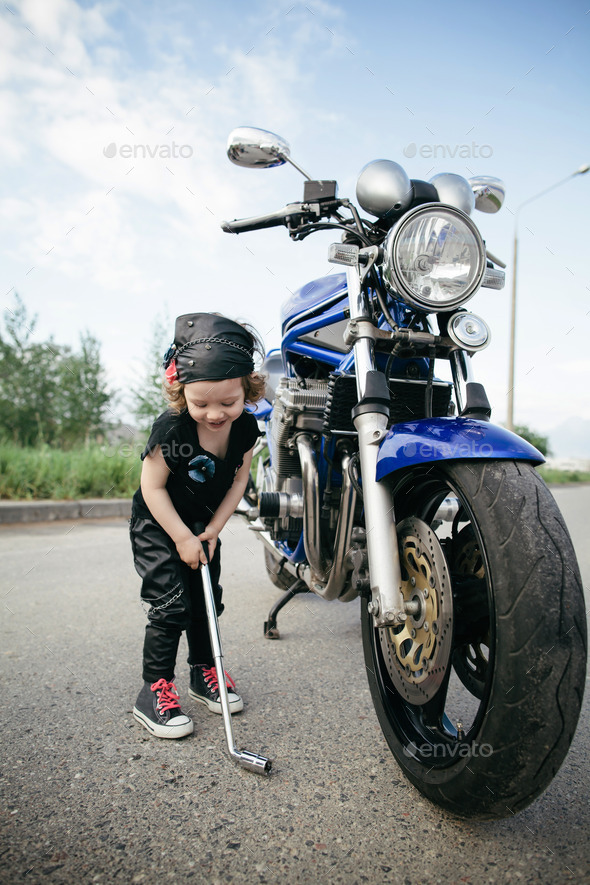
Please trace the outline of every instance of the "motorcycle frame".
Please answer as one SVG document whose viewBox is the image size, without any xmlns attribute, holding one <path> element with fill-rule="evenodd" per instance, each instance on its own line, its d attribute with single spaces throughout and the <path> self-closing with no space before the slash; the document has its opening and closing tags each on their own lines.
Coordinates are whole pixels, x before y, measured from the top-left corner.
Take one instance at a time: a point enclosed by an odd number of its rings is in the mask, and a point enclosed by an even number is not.
<svg viewBox="0 0 590 885">
<path fill-rule="evenodd" d="M 446 460 L 491 459 L 511 459 L 540 464 L 545 460 L 540 452 L 516 434 L 482 420 L 466 417 L 432 417 L 394 424 L 388 430 L 386 413 L 367 405 L 354 418 L 361 469 L 370 596 L 369 607 L 377 627 L 389 627 L 406 619 L 395 517 L 388 478 L 397 471 L 410 466 Z M 291 300 L 292 313 L 285 323 L 282 350 L 283 369 L 287 377 L 295 377 L 291 356 L 304 356 L 328 366 L 338 373 L 355 375 L 358 403 L 366 396 L 369 373 L 384 375 L 378 368 L 368 292 L 362 281 L 373 261 L 361 266 L 358 259 L 346 268 L 346 284 L 319 288 L 316 302 Z M 343 482 L 340 512 L 332 555 L 321 548 L 319 521 L 320 486 L 313 437 L 302 431 L 295 439 L 302 470 L 304 506 L 304 527 L 300 541 L 294 550 L 282 542 L 274 542 L 267 531 L 259 531 L 259 537 L 276 558 L 280 558 L 295 580 L 303 580 L 310 590 L 326 599 L 353 600 L 359 593 L 354 587 L 345 589 L 346 579 L 352 567 L 351 542 L 356 497 L 349 481 L 348 452 L 342 467 Z M 302 339 L 314 336 L 320 329 L 348 319 L 353 349 L 347 353 L 323 347 Z M 472 381 L 470 355 L 456 350 L 451 356 L 456 401 L 460 408 L 462 401 L 460 379 Z M 271 410 L 267 407 L 263 415 L 270 420 Z"/>
</svg>

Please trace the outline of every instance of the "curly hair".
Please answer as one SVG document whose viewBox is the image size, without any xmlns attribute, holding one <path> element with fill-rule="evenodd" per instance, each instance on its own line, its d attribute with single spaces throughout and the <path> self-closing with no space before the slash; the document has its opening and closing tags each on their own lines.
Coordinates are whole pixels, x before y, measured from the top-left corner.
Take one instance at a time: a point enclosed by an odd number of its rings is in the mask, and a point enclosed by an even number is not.
<svg viewBox="0 0 590 885">
<path fill-rule="evenodd" d="M 264 397 L 266 381 L 265 377 L 257 370 L 241 378 L 245 396 L 245 401 L 254 404 Z M 163 383 L 164 398 L 168 401 L 170 410 L 177 413 L 184 411 L 187 407 L 186 399 L 184 395 L 184 384 L 177 380 L 169 383 L 165 377 Z M 257 354 L 261 363 L 264 358 L 264 345 L 258 332 L 249 323 L 241 322 L 239 323 L 250 335 L 253 354 Z M 218 316 L 222 314 L 214 313 Z"/>
<path fill-rule="evenodd" d="M 265 392 L 266 380 L 264 376 L 258 372 L 254 372 L 241 378 L 242 386 L 244 390 L 245 398 L 245 402 L 254 404 L 264 397 Z M 184 393 L 184 389 L 185 385 L 178 381 L 169 382 L 164 378 L 163 385 L 163 392 L 166 399 L 168 401 L 170 410 L 179 414 L 187 408 L 186 399 Z"/>
</svg>

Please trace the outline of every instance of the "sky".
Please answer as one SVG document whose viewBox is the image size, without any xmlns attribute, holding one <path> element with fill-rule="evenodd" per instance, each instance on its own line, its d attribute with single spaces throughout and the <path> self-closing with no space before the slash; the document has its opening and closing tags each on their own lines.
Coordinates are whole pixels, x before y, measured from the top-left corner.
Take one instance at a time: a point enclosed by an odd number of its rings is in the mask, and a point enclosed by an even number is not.
<svg viewBox="0 0 590 885">
<path fill-rule="evenodd" d="M 338 270 L 327 263 L 327 247 L 336 237 L 326 232 L 294 244 L 283 227 L 233 237 L 221 231 L 221 220 L 268 213 L 302 197 L 303 178 L 290 166 L 255 171 L 230 164 L 225 152 L 230 130 L 247 124 L 277 132 L 289 141 L 294 159 L 314 177 L 338 179 L 340 195 L 355 199 L 356 177 L 367 162 L 385 157 L 401 163 L 412 178 L 427 179 L 440 172 L 495 175 L 506 183 L 506 202 L 498 215 L 472 214 L 491 252 L 508 262 L 506 288 L 500 292 L 482 289 L 468 305 L 492 327 L 492 344 L 472 360 L 476 378 L 486 385 L 496 422 L 505 422 L 507 405 L 509 316 L 513 239 L 517 227 L 519 245 L 515 421 L 545 433 L 574 416 L 590 421 L 590 276 L 586 261 L 590 175 L 572 175 L 590 160 L 590 119 L 587 96 L 590 71 L 590 9 L 582 2 L 462 2 L 348 2 L 268 0 L 210 2 L 123 0 L 10 0 L 0 8 L 0 153 L 3 171 L 0 182 L 0 301 L 3 313 L 14 308 L 15 291 L 38 320 L 35 335 L 75 347 L 86 329 L 99 338 L 111 388 L 128 392 L 142 373 L 155 326 L 167 324 L 171 341 L 175 315 L 214 309 L 256 325 L 269 348 L 280 345 L 280 303 L 307 281 Z M 518 210 L 521 204 L 560 181 L 559 186 Z"/>
</svg>

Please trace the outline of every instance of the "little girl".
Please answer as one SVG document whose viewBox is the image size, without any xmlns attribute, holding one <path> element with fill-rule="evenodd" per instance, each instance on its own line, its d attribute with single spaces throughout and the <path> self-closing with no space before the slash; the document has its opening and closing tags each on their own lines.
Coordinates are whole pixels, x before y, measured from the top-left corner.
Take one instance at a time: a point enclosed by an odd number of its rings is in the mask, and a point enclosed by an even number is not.
<svg viewBox="0 0 590 885">
<path fill-rule="evenodd" d="M 254 371 L 253 353 L 262 353 L 262 344 L 254 331 L 217 314 L 198 313 L 177 317 L 174 342 L 164 358 L 165 390 L 171 407 L 156 420 L 144 451 L 140 489 L 134 494 L 130 527 L 131 541 L 136 569 L 142 579 L 141 598 L 150 606 L 143 650 L 143 685 L 133 711 L 134 718 L 159 738 L 180 738 L 193 732 L 193 721 L 182 712 L 173 679 L 180 634 L 185 629 L 189 651 L 190 679 L 189 695 L 216 713 L 222 713 L 199 568 L 207 560 L 204 544 L 207 548 L 218 615 L 223 611 L 220 577 L 220 533 L 243 496 L 248 480 L 254 445 L 259 434 L 256 419 L 244 409 L 245 402 L 257 402 L 264 393 L 264 378 Z M 231 713 L 244 708 L 232 679 L 226 674 Z"/>
</svg>

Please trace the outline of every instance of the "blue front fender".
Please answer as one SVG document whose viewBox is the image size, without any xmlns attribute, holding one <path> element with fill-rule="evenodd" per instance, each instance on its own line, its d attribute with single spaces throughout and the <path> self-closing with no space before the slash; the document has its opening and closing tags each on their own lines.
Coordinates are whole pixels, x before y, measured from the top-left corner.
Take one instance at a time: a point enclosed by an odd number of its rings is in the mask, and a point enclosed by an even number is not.
<svg viewBox="0 0 590 885">
<path fill-rule="evenodd" d="M 537 464 L 543 463 L 545 459 L 537 449 L 517 435 L 499 426 L 475 419 L 455 417 L 424 419 L 394 424 L 380 446 L 377 465 L 377 481 L 382 479 L 395 471 L 408 466 L 445 460 L 498 459 L 524 460 Z"/>
</svg>

